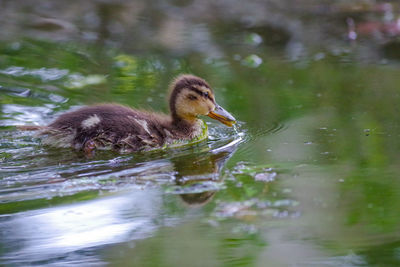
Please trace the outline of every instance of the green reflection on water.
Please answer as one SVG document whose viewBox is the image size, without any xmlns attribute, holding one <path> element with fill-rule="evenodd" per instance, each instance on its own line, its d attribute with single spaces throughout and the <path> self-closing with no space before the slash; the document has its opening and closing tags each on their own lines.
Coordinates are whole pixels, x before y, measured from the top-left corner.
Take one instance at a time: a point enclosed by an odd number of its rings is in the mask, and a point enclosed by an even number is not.
<svg viewBox="0 0 400 267">
<path fill-rule="evenodd" d="M 328 56 L 322 60 L 299 64 L 264 55 L 262 64 L 253 69 L 228 56 L 209 62 L 200 54 L 190 54 L 180 57 L 128 55 L 117 50 L 70 44 L 55 45 L 51 42 L 24 40 L 16 50 L 8 43 L 0 44 L 0 100 L 3 131 L 1 135 L 1 194 L 6 196 L 0 210 L 0 214 L 10 214 L 54 205 L 75 203 L 103 197 L 98 191 L 119 192 L 125 186 L 161 187 L 163 199 L 159 216 L 173 217 L 178 223 L 171 226 L 161 221 L 152 236 L 136 242 L 128 239 L 97 253 L 112 263 L 121 264 L 132 262 L 142 265 L 173 265 L 197 262 L 202 265 L 248 266 L 270 261 L 283 264 L 292 261 L 307 264 L 323 257 L 346 255 L 351 251 L 368 263 L 375 264 L 382 255 L 389 255 L 388 264 L 397 264 L 400 213 L 399 166 L 399 91 L 400 77 L 396 67 L 342 63 L 340 57 Z M 103 162 L 90 162 L 74 151 L 54 151 L 41 148 L 39 142 L 17 134 L 7 126 L 15 124 L 47 123 L 57 114 L 73 106 L 101 102 L 116 102 L 132 106 L 166 111 L 167 87 L 172 77 L 181 72 L 189 72 L 202 76 L 214 86 L 218 101 L 244 123 L 241 127 L 246 136 L 237 149 L 221 156 L 213 156 L 206 144 L 183 151 L 135 156 L 119 166 L 105 163 L 119 156 L 109 153 L 101 154 L 95 159 Z M 7 200 L 6 189 L 75 179 L 81 182 L 71 194 L 59 197 Z M 166 159 L 169 163 L 135 173 L 145 162 L 153 164 L 160 159 Z M 288 251 L 270 260 L 270 251 L 280 246 Z M 217 128 L 216 138 L 225 139 L 226 128 Z M 48 110 L 24 110 L 18 107 L 47 107 Z M 90 183 L 96 185 L 83 192 L 78 189 Z M 10 71 L 10 67 L 24 68 L 14 75 Z M 291 254 L 293 248 L 301 248 L 299 254 Z M 71 86 L 71 81 L 81 81 L 80 86 Z M 95 179 L 107 171 L 105 179 Z M 48 194 L 44 186 L 38 193 Z M 87 183 L 79 177 L 88 178 Z M 172 175 L 176 182 L 169 181 Z"/>
</svg>

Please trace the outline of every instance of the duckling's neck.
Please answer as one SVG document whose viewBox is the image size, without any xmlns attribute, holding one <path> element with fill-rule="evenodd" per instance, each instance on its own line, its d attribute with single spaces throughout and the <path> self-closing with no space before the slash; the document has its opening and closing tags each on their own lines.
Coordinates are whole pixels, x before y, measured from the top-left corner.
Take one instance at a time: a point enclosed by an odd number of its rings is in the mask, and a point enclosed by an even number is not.
<svg viewBox="0 0 400 267">
<path fill-rule="evenodd" d="M 192 138 L 197 136 L 197 135 L 201 133 L 201 131 L 202 121 L 196 117 L 190 118 L 183 118 L 175 114 L 173 115 L 172 116 L 172 123 L 171 123 L 173 130 L 174 131 L 178 133 L 184 137 Z"/>
</svg>

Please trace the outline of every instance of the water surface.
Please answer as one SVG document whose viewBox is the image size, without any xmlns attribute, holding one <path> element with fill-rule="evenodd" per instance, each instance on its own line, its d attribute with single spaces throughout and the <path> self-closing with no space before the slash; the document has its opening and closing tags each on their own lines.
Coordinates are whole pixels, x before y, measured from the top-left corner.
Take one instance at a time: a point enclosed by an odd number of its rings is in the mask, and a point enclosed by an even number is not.
<svg viewBox="0 0 400 267">
<path fill-rule="evenodd" d="M 309 1 L 303 8 L 291 7 L 286 1 L 257 3 L 244 7 L 193 1 L 157 1 L 151 6 L 132 1 L 125 3 L 92 2 L 76 5 L 67 1 L 50 4 L 40 1 L 36 9 L 4 0 L 0 15 L 4 28 L 0 36 L 0 261 L 3 265 L 18 266 L 34 265 L 63 266 L 75 265 L 152 266 L 399 266 L 400 241 L 399 122 L 399 73 L 395 18 L 399 11 L 397 3 L 367 4 L 358 1 L 350 4 Z M 196 145 L 153 152 L 120 155 L 110 151 L 101 151 L 92 159 L 72 149 L 56 149 L 43 146 L 33 132 L 18 132 L 14 125 L 46 125 L 63 112 L 94 103 L 115 102 L 135 107 L 167 112 L 167 88 L 172 78 L 181 73 L 193 73 L 206 79 L 214 88 L 218 102 L 239 120 L 237 130 L 207 119 L 209 139 Z M 21 18 L 12 22 L 4 17 Z"/>
</svg>

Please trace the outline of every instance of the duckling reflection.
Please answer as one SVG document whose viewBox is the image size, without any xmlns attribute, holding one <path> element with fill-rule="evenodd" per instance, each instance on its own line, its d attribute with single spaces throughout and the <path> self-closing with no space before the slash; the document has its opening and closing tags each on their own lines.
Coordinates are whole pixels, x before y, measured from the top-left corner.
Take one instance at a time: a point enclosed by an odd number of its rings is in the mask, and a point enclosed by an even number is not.
<svg viewBox="0 0 400 267">
<path fill-rule="evenodd" d="M 241 139 L 235 139 L 229 143 L 216 149 L 199 154 L 175 158 L 171 160 L 173 162 L 176 173 L 176 184 L 185 187 L 190 187 L 189 193 L 183 193 L 179 194 L 182 200 L 187 204 L 192 206 L 197 205 L 203 205 L 210 201 L 218 190 L 214 187 L 206 184 L 207 181 L 212 182 L 221 181 L 221 171 L 226 163 L 236 150 Z"/>
</svg>

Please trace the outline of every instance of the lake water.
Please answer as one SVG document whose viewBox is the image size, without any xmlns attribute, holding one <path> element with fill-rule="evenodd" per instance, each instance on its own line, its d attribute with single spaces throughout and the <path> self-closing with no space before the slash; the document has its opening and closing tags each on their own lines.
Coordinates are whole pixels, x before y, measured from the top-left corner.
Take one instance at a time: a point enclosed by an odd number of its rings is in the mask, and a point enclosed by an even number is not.
<svg viewBox="0 0 400 267">
<path fill-rule="evenodd" d="M 400 107 L 400 45 L 397 38 L 400 33 L 396 19 L 400 14 L 397 2 L 374 3 L 363 1 L 302 1 L 301 7 L 291 5 L 289 1 L 223 2 L 193 0 L 189 1 L 156 1 L 146 4 L 139 1 L 86 1 L 82 3 L 67 1 L 37 1 L 34 5 L 30 2 L 0 1 L 0 21 L 3 27 L 0 37 L 0 265 L 11 266 L 315 266 L 400 266 Z M 207 118 L 209 140 L 195 145 L 166 150 L 122 155 L 102 150 L 91 159 L 72 149 L 56 149 L 43 146 L 33 132 L 19 132 L 14 125 L 46 125 L 66 111 L 94 103 L 115 102 L 139 108 L 168 112 L 166 99 L 169 82 L 179 73 L 193 73 L 207 80 L 214 89 L 218 103 L 232 113 L 239 121 L 235 130 Z"/>
</svg>

